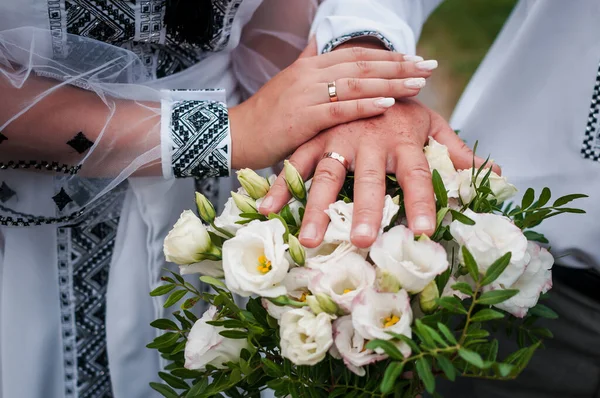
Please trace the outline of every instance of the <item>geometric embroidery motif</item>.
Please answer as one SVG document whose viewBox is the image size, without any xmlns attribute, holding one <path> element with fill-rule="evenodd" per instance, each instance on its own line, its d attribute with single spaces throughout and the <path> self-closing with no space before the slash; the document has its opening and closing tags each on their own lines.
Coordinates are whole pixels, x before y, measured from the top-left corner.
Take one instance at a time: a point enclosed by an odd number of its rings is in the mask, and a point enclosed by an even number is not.
<svg viewBox="0 0 600 398">
<path fill-rule="evenodd" d="M 374 37 L 380 40 L 388 50 L 395 52 L 395 48 L 391 41 L 390 41 L 384 36 L 380 33 L 376 31 L 359 31 L 353 33 L 341 36 L 333 39 L 324 46 L 322 53 L 326 53 L 330 52 L 337 47 L 342 44 L 350 40 L 361 37 Z"/>
<path fill-rule="evenodd" d="M 61 318 L 65 375 L 65 393 L 67 398 L 75 397 L 84 398 L 107 398 L 113 396 L 111 386 L 106 343 L 105 315 L 106 311 L 106 293 L 108 285 L 109 271 L 118 226 L 120 210 L 124 196 L 124 189 L 115 189 L 103 197 L 98 205 L 77 226 L 58 228 L 58 242 L 59 289 L 61 304 Z"/>
<path fill-rule="evenodd" d="M 93 146 L 93 142 L 88 139 L 83 133 L 84 132 L 79 132 L 76 136 L 67 142 L 67 144 L 73 148 L 80 154 L 84 153 L 88 149 Z"/>
<path fill-rule="evenodd" d="M 581 151 L 582 156 L 587 159 L 590 159 L 594 161 L 600 161 L 600 125 L 599 121 L 600 97 L 600 65 L 597 73 L 595 83 L 593 94 L 587 121 L 585 135 Z"/>
<path fill-rule="evenodd" d="M 196 177 L 201 178 L 227 176 L 229 172 L 228 160 L 229 156 L 229 124 L 227 108 L 225 104 L 217 101 L 195 101 L 190 100 L 174 102 L 171 116 L 171 135 L 174 146 L 172 158 L 172 168 L 175 177 Z"/>
</svg>

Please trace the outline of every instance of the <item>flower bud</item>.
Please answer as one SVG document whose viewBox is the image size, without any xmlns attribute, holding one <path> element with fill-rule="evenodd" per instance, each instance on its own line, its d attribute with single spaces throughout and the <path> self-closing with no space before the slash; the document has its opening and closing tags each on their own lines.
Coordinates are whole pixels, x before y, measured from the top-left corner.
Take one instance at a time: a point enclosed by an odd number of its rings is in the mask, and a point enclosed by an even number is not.
<svg viewBox="0 0 600 398">
<path fill-rule="evenodd" d="M 396 293 L 402 288 L 397 278 L 393 275 L 386 271 L 383 271 L 378 268 L 377 271 L 377 280 L 379 291 L 384 292 L 392 293 Z"/>
<path fill-rule="evenodd" d="M 288 189 L 294 198 L 302 203 L 306 203 L 306 199 L 307 193 L 305 185 L 303 179 L 293 165 L 287 160 L 284 160 L 284 173 L 285 179 Z"/>
<path fill-rule="evenodd" d="M 197 191 L 195 195 L 197 208 L 201 219 L 207 223 L 212 223 L 216 217 L 216 213 L 214 207 L 210 201 L 202 194 Z"/>
<path fill-rule="evenodd" d="M 437 301 L 439 297 L 439 292 L 435 280 L 434 280 L 429 283 L 419 295 L 419 304 L 421 309 L 425 314 L 429 314 L 436 310 L 438 306 Z"/>
<path fill-rule="evenodd" d="M 327 294 L 321 293 L 317 293 L 315 296 L 318 302 L 321 309 L 325 312 L 329 314 L 334 315 L 339 311 L 339 307 L 338 306 Z"/>
<path fill-rule="evenodd" d="M 400 204 L 400 197 L 401 196 L 397 195 L 396 196 L 392 198 L 392 202 L 396 205 L 399 206 Z"/>
<path fill-rule="evenodd" d="M 306 297 L 306 302 L 311 310 L 316 315 L 320 313 L 324 312 L 319 303 L 316 297 L 312 295 L 310 295 Z"/>
<path fill-rule="evenodd" d="M 288 240 L 289 249 L 289 253 L 293 261 L 300 266 L 304 266 L 306 255 L 304 247 L 300 243 L 299 241 L 294 235 L 290 234 Z"/>
<path fill-rule="evenodd" d="M 247 196 L 235 193 L 236 192 L 231 192 L 231 195 L 235 203 L 239 210 L 243 213 L 257 213 L 256 201 Z"/>
<path fill-rule="evenodd" d="M 270 188 L 268 181 L 263 177 L 262 177 L 252 170 L 247 168 L 237 171 L 237 178 L 241 185 L 251 198 L 256 200 L 261 198 L 265 196 L 268 192 Z"/>
</svg>

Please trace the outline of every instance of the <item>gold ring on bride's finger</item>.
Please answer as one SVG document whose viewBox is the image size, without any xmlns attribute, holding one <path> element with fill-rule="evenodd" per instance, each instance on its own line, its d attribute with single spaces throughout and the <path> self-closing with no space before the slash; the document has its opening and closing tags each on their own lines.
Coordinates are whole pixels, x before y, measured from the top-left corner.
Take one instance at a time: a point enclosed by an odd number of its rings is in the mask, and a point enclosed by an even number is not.
<svg viewBox="0 0 600 398">
<path fill-rule="evenodd" d="M 340 154 L 336 152 L 327 152 L 323 155 L 322 159 L 329 158 L 336 160 L 342 164 L 344 168 L 348 171 L 350 167 L 350 166 L 349 162 L 345 159 L 345 157 Z"/>
<path fill-rule="evenodd" d="M 338 100 L 337 91 L 335 82 L 332 82 L 328 83 L 328 91 L 330 102 L 337 102 Z"/>
</svg>

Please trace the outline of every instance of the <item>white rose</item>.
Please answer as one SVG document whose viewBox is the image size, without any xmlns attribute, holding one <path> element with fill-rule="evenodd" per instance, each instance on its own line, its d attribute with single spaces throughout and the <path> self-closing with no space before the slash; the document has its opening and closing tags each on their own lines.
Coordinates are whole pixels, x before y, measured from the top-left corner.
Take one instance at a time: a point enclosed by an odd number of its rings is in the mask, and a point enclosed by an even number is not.
<svg viewBox="0 0 600 398">
<path fill-rule="evenodd" d="M 314 365 L 324 359 L 333 342 L 332 333 L 331 316 L 325 313 L 315 315 L 307 310 L 303 309 L 294 309 L 283 314 L 280 321 L 280 337 L 281 351 L 282 355 L 297 365 Z"/>
<path fill-rule="evenodd" d="M 165 257 L 167 261 L 181 265 L 185 265 L 197 263 L 205 259 L 207 254 L 214 254 L 216 248 L 213 245 L 207 230 L 201 220 L 190 210 L 185 210 L 165 239 L 163 247 Z"/>
<path fill-rule="evenodd" d="M 354 299 L 351 312 L 354 329 L 363 337 L 368 340 L 376 339 L 389 340 L 393 338 L 387 332 L 391 332 L 404 335 L 410 338 L 411 334 L 412 313 L 409 296 L 405 290 L 401 290 L 396 293 L 382 293 L 378 292 L 373 288 L 369 288 L 364 290 Z M 398 347 L 402 354 L 406 357 L 410 356 L 411 350 L 407 343 L 398 342 Z"/>
<path fill-rule="evenodd" d="M 449 152 L 446 146 L 439 143 L 431 137 L 429 139 L 429 144 L 423 149 L 431 171 L 437 170 L 441 177 L 445 187 L 448 192 L 448 198 L 454 198 L 458 197 L 458 185 L 457 172 L 449 155 Z"/>
<path fill-rule="evenodd" d="M 496 198 L 499 203 L 506 201 L 515 195 L 517 191 L 516 187 L 507 181 L 506 177 L 502 177 L 492 171 L 488 178 L 490 184 L 490 188 L 493 192 L 493 196 L 490 195 L 489 199 Z M 474 199 L 476 194 L 474 185 L 473 184 L 473 169 L 467 169 L 459 172 L 457 177 L 459 197 L 463 203 L 469 203 Z M 487 170 L 483 170 L 476 179 L 476 185 L 479 187 L 483 179 L 487 172 Z M 478 173 L 476 169 L 474 173 Z"/>
<path fill-rule="evenodd" d="M 244 226 L 236 222 L 243 220 L 240 216 L 241 212 L 235 203 L 232 197 L 229 197 L 225 204 L 223 212 L 219 216 L 215 218 L 214 223 L 217 228 L 223 229 L 234 235 L 235 235 L 237 231 Z M 223 235 L 216 231 L 212 231 L 220 235 Z"/>
<path fill-rule="evenodd" d="M 224 275 L 222 261 L 205 260 L 198 263 L 187 265 L 180 265 L 179 270 L 181 275 L 200 274 L 210 276 L 216 278 L 222 278 Z"/>
<path fill-rule="evenodd" d="M 554 258 L 547 250 L 532 242 L 528 242 L 527 254 L 529 261 L 523 274 L 516 282 L 509 287 L 505 286 L 506 288 L 519 290 L 519 293 L 508 300 L 494 306 L 508 312 L 517 317 L 522 318 L 527 314 L 528 310 L 537 304 L 540 294 L 545 293 L 552 288 L 552 276 L 551 269 L 554 263 Z M 483 290 L 494 290 L 503 288 L 495 281 L 491 287 L 486 286 Z"/>
<path fill-rule="evenodd" d="M 205 370 L 207 365 L 211 365 L 217 368 L 225 368 L 224 364 L 228 362 L 238 362 L 242 349 L 248 348 L 248 343 L 246 339 L 230 339 L 222 336 L 218 333 L 226 329 L 222 327 L 213 326 L 206 323 L 208 321 L 212 321 L 216 319 L 217 309 L 212 305 L 203 315 L 201 319 L 197 320 L 190 331 L 186 345 L 184 354 L 185 358 L 185 368 L 192 370 Z"/>
<path fill-rule="evenodd" d="M 421 291 L 438 275 L 442 273 L 448 268 L 447 253 L 441 245 L 426 238 L 415 242 L 413 232 L 404 226 L 399 225 L 380 236 L 372 246 L 370 255 L 376 266 L 396 278 L 402 287 L 410 293 L 417 293 Z"/>
<path fill-rule="evenodd" d="M 233 292 L 246 297 L 253 294 L 265 297 L 275 297 L 286 294 L 286 288 L 281 284 L 289 271 L 289 263 L 286 257 L 287 246 L 282 239 L 285 229 L 280 220 L 274 219 L 262 222 L 253 221 L 239 231 L 235 237 L 228 240 L 223 244 L 223 266 L 226 285 Z"/>
<path fill-rule="evenodd" d="M 359 376 L 364 376 L 366 373 L 363 367 L 372 363 L 386 359 L 386 355 L 374 353 L 374 351 L 365 349 L 365 345 L 369 342 L 354 330 L 351 316 L 344 316 L 333 322 L 333 329 L 335 353 L 340 355 L 348 369 Z"/>
<path fill-rule="evenodd" d="M 324 239 L 325 242 L 336 242 L 345 241 L 349 243 L 352 224 L 353 203 L 346 203 L 343 201 L 337 201 L 329 206 L 329 209 L 325 211 L 329 216 L 331 221 L 326 231 Z M 393 218 L 398 212 L 399 206 L 395 204 L 391 196 L 387 195 L 386 194 L 384 204 L 383 215 L 379 231 L 379 235 L 390 224 Z"/>
<path fill-rule="evenodd" d="M 328 295 L 345 313 L 349 312 L 354 298 L 363 290 L 374 285 L 376 277 L 375 269 L 363 257 L 358 254 L 350 252 L 343 256 L 323 265 L 309 280 L 308 288 L 314 295 L 321 293 Z"/>
</svg>

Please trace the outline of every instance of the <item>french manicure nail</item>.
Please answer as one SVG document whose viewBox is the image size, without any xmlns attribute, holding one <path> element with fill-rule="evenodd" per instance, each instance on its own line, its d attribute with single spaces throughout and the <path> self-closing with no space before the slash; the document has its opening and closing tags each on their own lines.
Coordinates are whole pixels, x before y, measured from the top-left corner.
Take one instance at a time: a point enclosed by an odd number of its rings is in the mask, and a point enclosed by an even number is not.
<svg viewBox="0 0 600 398">
<path fill-rule="evenodd" d="M 423 88 L 426 84 L 426 80 L 423 78 L 409 78 L 404 81 L 404 86 L 408 88 L 413 88 L 418 89 Z"/>
<path fill-rule="evenodd" d="M 413 225 L 415 230 L 420 231 L 429 231 L 431 230 L 435 227 L 429 217 L 425 216 L 416 216 L 415 220 Z"/>
<path fill-rule="evenodd" d="M 261 204 L 260 207 L 260 209 L 270 210 L 272 206 L 274 201 L 272 197 L 268 196 L 267 196 Z"/>
<path fill-rule="evenodd" d="M 404 55 L 404 60 L 410 62 L 416 62 L 423 61 L 424 59 L 423 57 L 415 55 Z"/>
<path fill-rule="evenodd" d="M 314 240 L 317 238 L 317 234 L 316 225 L 314 224 L 306 224 L 308 225 L 302 227 L 299 235 L 300 239 L 303 239 Z"/>
<path fill-rule="evenodd" d="M 374 232 L 371 226 L 367 224 L 360 224 L 354 228 L 352 232 L 352 238 L 358 237 L 362 237 L 371 238 L 374 234 Z"/>
<path fill-rule="evenodd" d="M 383 98 L 375 100 L 375 106 L 382 108 L 389 108 L 395 104 L 395 99 L 393 98 Z"/>
<path fill-rule="evenodd" d="M 427 61 L 422 61 L 418 62 L 415 64 L 417 68 L 418 69 L 422 70 L 429 71 L 436 69 L 438 66 L 438 62 L 435 60 L 425 60 Z"/>
</svg>

